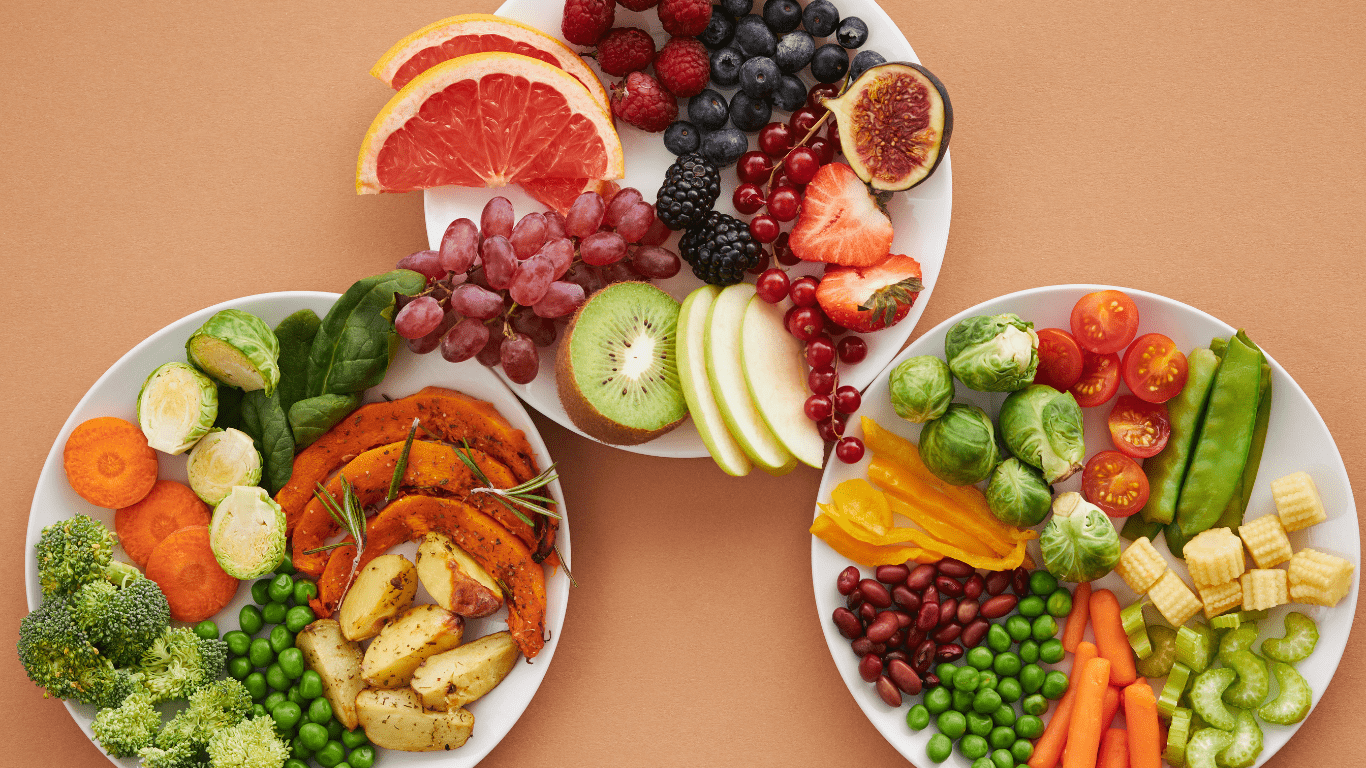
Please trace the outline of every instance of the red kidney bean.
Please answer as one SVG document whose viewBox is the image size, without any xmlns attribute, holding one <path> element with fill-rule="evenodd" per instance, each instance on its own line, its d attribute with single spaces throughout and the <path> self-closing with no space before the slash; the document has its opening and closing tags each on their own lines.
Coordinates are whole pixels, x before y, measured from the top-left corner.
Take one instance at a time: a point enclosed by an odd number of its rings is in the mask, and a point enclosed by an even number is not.
<svg viewBox="0 0 1366 768">
<path fill-rule="evenodd" d="M 855 611 L 863 604 L 864 600 L 862 595 L 859 591 L 855 590 L 846 597 L 846 605 L 851 611 Z"/>
<path fill-rule="evenodd" d="M 832 619 L 843 637 L 853 640 L 862 637 L 864 633 L 862 625 L 857 616 L 851 611 L 845 608 L 835 608 Z"/>
<path fill-rule="evenodd" d="M 935 652 L 939 645 L 932 640 L 926 639 L 917 645 L 911 657 L 911 663 L 914 670 L 922 674 L 928 672 L 933 661 Z"/>
<path fill-rule="evenodd" d="M 861 657 L 872 652 L 874 644 L 865 636 L 852 640 L 851 647 L 856 655 Z"/>
<path fill-rule="evenodd" d="M 938 624 L 940 626 L 946 625 L 956 618 L 958 600 L 951 598 L 940 604 L 940 614 Z"/>
<path fill-rule="evenodd" d="M 887 645 L 891 648 L 902 648 L 908 632 L 904 629 L 899 629 L 887 640 Z"/>
<path fill-rule="evenodd" d="M 1020 597 L 1024 597 L 1028 595 L 1029 571 L 1022 566 L 1015 569 L 1011 572 L 1011 587 L 1013 592 Z"/>
<path fill-rule="evenodd" d="M 921 597 L 903 584 L 894 586 L 891 592 L 894 602 L 908 612 L 914 612 L 919 609 L 921 602 Z"/>
<path fill-rule="evenodd" d="M 901 692 L 894 682 L 887 675 L 882 675 L 877 679 L 876 686 L 877 693 L 888 706 L 895 708 L 902 706 L 903 700 Z"/>
<path fill-rule="evenodd" d="M 957 622 L 966 626 L 976 618 L 979 611 L 979 603 L 975 600 L 965 599 L 959 603 L 956 614 Z"/>
<path fill-rule="evenodd" d="M 924 641 L 927 635 L 926 631 L 913 627 L 908 628 L 908 633 L 904 645 L 909 650 L 915 649 L 920 644 Z"/>
<path fill-rule="evenodd" d="M 864 579 L 859 582 L 858 588 L 865 601 L 878 609 L 884 609 L 890 607 L 892 602 L 892 597 L 886 586 L 873 579 Z"/>
<path fill-rule="evenodd" d="M 1015 595 L 1001 594 L 992 597 L 982 603 L 979 609 L 979 616 L 988 619 L 996 619 L 1004 616 L 1016 607 L 1018 599 Z"/>
<path fill-rule="evenodd" d="M 979 574 L 974 573 L 963 585 L 965 597 L 975 600 L 983 593 L 985 583 L 983 577 Z"/>
<path fill-rule="evenodd" d="M 895 616 L 890 613 L 885 612 L 878 615 L 868 626 L 866 632 L 868 639 L 875 643 L 885 643 L 899 629 Z"/>
<path fill-rule="evenodd" d="M 932 585 L 925 587 L 922 593 L 922 607 L 927 604 L 938 604 L 940 601 L 940 597 L 937 589 Z"/>
<path fill-rule="evenodd" d="M 847 596 L 851 594 L 857 586 L 861 578 L 861 573 L 857 567 L 852 565 L 845 568 L 839 575 L 836 582 L 837 589 L 841 595 Z"/>
<path fill-rule="evenodd" d="M 939 645 L 936 651 L 935 656 L 936 661 L 943 662 L 952 662 L 962 657 L 964 653 L 964 648 L 956 644 Z"/>
<path fill-rule="evenodd" d="M 961 625 L 954 623 L 941 626 L 930 637 L 937 643 L 944 644 L 951 643 L 959 639 L 963 629 Z"/>
<path fill-rule="evenodd" d="M 913 624 L 915 619 L 913 615 L 902 610 L 894 610 L 890 611 L 897 619 L 899 628 L 904 628 Z"/>
<path fill-rule="evenodd" d="M 909 664 L 903 660 L 897 659 L 890 661 L 887 665 L 887 675 L 900 690 L 909 695 L 916 695 L 920 693 L 923 687 L 921 678 Z"/>
<path fill-rule="evenodd" d="M 859 618 L 865 626 L 870 625 L 877 615 L 877 611 L 871 603 L 864 602 L 858 609 L 857 614 Z"/>
<path fill-rule="evenodd" d="M 906 565 L 883 565 L 876 568 L 875 575 L 877 581 L 890 586 L 904 583 L 910 572 Z"/>
<path fill-rule="evenodd" d="M 884 665 L 881 658 L 870 653 L 862 657 L 859 664 L 859 674 L 865 681 L 871 683 L 877 680 L 882 673 Z"/>
<path fill-rule="evenodd" d="M 963 578 L 971 575 L 976 571 L 973 567 L 960 560 L 952 558 L 944 558 L 938 562 L 938 569 L 940 573 L 957 578 Z"/>
<path fill-rule="evenodd" d="M 986 593 L 993 596 L 1001 594 L 1010 586 L 1012 575 L 1011 571 L 996 571 L 989 574 L 985 580 L 985 589 Z"/>
<path fill-rule="evenodd" d="M 940 575 L 935 580 L 935 585 L 938 591 L 943 595 L 951 597 L 958 597 L 962 596 L 964 592 L 962 584 L 956 580 L 947 576 Z"/>
<path fill-rule="evenodd" d="M 889 650 L 885 643 L 873 643 L 873 644 L 869 652 L 881 657 Z"/>
<path fill-rule="evenodd" d="M 978 646 L 985 637 L 991 624 L 984 619 L 978 617 L 966 625 L 960 637 L 960 642 L 967 648 L 972 648 Z"/>
<path fill-rule="evenodd" d="M 922 679 L 925 688 L 935 687 L 939 686 L 941 681 L 937 675 L 931 672 L 923 674 Z"/>
<path fill-rule="evenodd" d="M 931 584 L 937 572 L 937 568 L 932 564 L 921 564 L 912 570 L 905 581 L 906 586 L 915 591 L 920 591 Z"/>
<path fill-rule="evenodd" d="M 927 603 L 922 606 L 917 617 L 916 628 L 928 632 L 938 625 L 939 619 L 940 608 L 938 603 Z"/>
<path fill-rule="evenodd" d="M 907 663 L 909 658 L 905 650 L 893 650 L 888 652 L 882 657 L 885 664 L 889 665 L 892 661 L 899 660 Z"/>
</svg>

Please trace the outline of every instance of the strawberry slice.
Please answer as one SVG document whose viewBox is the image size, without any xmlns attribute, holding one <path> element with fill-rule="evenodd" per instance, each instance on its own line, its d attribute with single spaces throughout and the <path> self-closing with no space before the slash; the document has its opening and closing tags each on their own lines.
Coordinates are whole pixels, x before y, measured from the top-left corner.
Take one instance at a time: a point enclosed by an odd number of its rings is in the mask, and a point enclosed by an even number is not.
<svg viewBox="0 0 1366 768">
<path fill-rule="evenodd" d="M 908 256 L 892 254 L 879 263 L 865 267 L 828 266 L 817 288 L 817 301 L 827 317 L 834 322 L 852 331 L 863 333 L 875 331 L 895 324 L 906 316 L 923 287 L 921 267 L 917 260 Z"/>
<path fill-rule="evenodd" d="M 868 266 L 883 260 L 889 252 L 893 237 L 893 228 L 889 218 L 877 205 L 862 181 L 849 166 L 841 163 L 831 163 L 821 167 L 806 189 L 799 218 L 790 235 L 790 245 L 795 255 L 804 260 L 852 266 Z"/>
</svg>

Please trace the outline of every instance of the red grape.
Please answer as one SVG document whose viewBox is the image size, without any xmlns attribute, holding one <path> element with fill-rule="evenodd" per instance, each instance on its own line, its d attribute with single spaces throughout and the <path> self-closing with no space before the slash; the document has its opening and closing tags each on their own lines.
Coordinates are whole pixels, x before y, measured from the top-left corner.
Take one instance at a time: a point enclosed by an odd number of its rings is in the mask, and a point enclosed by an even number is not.
<svg viewBox="0 0 1366 768">
<path fill-rule="evenodd" d="M 655 211 L 653 205 L 643 202 L 637 202 L 627 207 L 620 217 L 615 230 L 627 243 L 637 243 L 647 234 L 655 219 Z"/>
<path fill-rule="evenodd" d="M 613 232 L 598 232 L 581 239 L 579 249 L 582 260 L 589 265 L 602 266 L 615 263 L 625 255 L 627 243 L 620 234 Z"/>
<path fill-rule="evenodd" d="M 538 251 L 546 240 L 546 228 L 544 217 L 539 213 L 532 212 L 523 217 L 514 228 L 509 239 L 514 249 L 514 253 L 518 259 L 528 259 Z"/>
<path fill-rule="evenodd" d="M 790 296 L 796 306 L 801 307 L 814 307 L 817 303 L 817 293 L 818 282 L 814 277 L 806 276 L 793 282 L 790 291 Z"/>
<path fill-rule="evenodd" d="M 586 296 L 583 287 L 576 283 L 564 282 L 553 282 L 540 302 L 533 306 L 534 314 L 544 318 L 556 318 L 565 316 L 572 312 L 585 301 Z"/>
<path fill-rule="evenodd" d="M 481 320 L 493 318 L 503 310 L 503 297 L 499 294 L 474 284 L 465 284 L 455 288 L 451 295 L 450 302 L 452 310 L 466 317 L 473 317 Z"/>
<path fill-rule="evenodd" d="M 478 248 L 480 239 L 479 232 L 473 221 L 467 218 L 453 220 L 443 235 L 439 252 L 439 264 L 445 270 L 460 275 L 468 271 L 473 265 L 478 255 Z"/>
<path fill-rule="evenodd" d="M 768 196 L 767 207 L 770 214 L 779 221 L 785 222 L 794 220 L 797 216 L 800 203 L 800 197 L 795 189 L 788 187 L 782 187 L 777 189 Z"/>
<path fill-rule="evenodd" d="M 821 165 L 820 155 L 810 146 L 795 147 L 784 159 L 784 170 L 790 178 L 800 184 L 807 184 L 814 178 Z"/>
<path fill-rule="evenodd" d="M 646 234 L 638 243 L 649 246 L 660 245 L 666 241 L 672 232 L 661 220 L 656 217 Z"/>
<path fill-rule="evenodd" d="M 787 323 L 787 328 L 792 335 L 803 341 L 808 341 L 818 336 L 823 329 L 824 319 L 823 315 L 818 309 L 810 307 L 795 307 Z"/>
<path fill-rule="evenodd" d="M 741 214 L 748 215 L 754 214 L 764 206 L 766 201 L 761 189 L 756 183 L 746 182 L 737 186 L 733 195 L 733 205 Z"/>
<path fill-rule="evenodd" d="M 542 299 L 554 279 L 553 274 L 555 267 L 547 257 L 537 255 L 518 263 L 516 270 L 509 288 L 509 294 L 515 302 L 524 306 L 534 305 Z"/>
<path fill-rule="evenodd" d="M 573 264 L 561 279 L 566 282 L 577 284 L 584 290 L 586 296 L 590 295 L 603 288 L 605 284 L 595 270 L 587 265 L 580 262 Z"/>
<path fill-rule="evenodd" d="M 530 307 L 521 307 L 514 310 L 509 317 L 509 327 L 514 331 L 525 335 L 538 347 L 548 346 L 555 341 L 557 333 L 553 319 L 539 317 Z"/>
<path fill-rule="evenodd" d="M 481 249 L 484 277 L 491 289 L 502 290 L 508 288 L 515 273 L 517 262 L 511 243 L 504 236 L 491 236 L 484 239 Z"/>
<path fill-rule="evenodd" d="M 829 83 L 814 86 L 808 94 L 806 106 L 814 110 L 822 107 L 822 100 L 837 97 L 841 89 L 840 83 Z"/>
<path fill-rule="evenodd" d="M 789 244 L 789 233 L 784 232 L 774 241 L 773 248 L 775 257 L 779 264 L 786 266 L 793 266 L 801 262 L 792 250 Z"/>
<path fill-rule="evenodd" d="M 532 340 L 524 334 L 517 333 L 501 342 L 500 361 L 504 372 L 511 381 L 518 384 L 527 384 L 535 379 L 539 368 L 539 355 Z"/>
<path fill-rule="evenodd" d="M 453 312 L 447 312 L 436 329 L 421 338 L 415 339 L 406 339 L 405 342 L 410 351 L 419 354 L 426 354 L 436 349 L 445 333 L 460 320 L 459 315 Z"/>
<path fill-rule="evenodd" d="M 835 369 L 829 366 L 812 368 L 808 375 L 808 388 L 815 394 L 829 395 L 833 392 L 838 379 Z"/>
<path fill-rule="evenodd" d="M 507 198 L 499 196 L 491 199 L 487 202 L 481 214 L 480 229 L 485 238 L 495 236 L 510 237 L 513 229 L 515 218 L 512 204 Z"/>
<path fill-rule="evenodd" d="M 431 250 L 424 250 L 416 252 L 404 257 L 397 262 L 397 268 L 410 270 L 418 272 L 431 280 L 437 280 L 444 276 L 445 270 L 440 266 L 439 252 Z"/>
<path fill-rule="evenodd" d="M 632 281 L 638 279 L 639 276 L 626 260 L 623 259 L 608 265 L 596 267 L 605 285 L 624 281 Z"/>
<path fill-rule="evenodd" d="M 833 341 L 828 335 L 822 334 L 808 342 L 805 348 L 805 358 L 808 365 L 814 369 L 831 366 L 835 359 L 835 349 Z"/>
<path fill-rule="evenodd" d="M 855 464 L 863 458 L 865 451 L 862 441 L 855 437 L 843 437 L 837 444 L 835 450 L 836 456 L 843 462 L 847 464 Z"/>
<path fill-rule="evenodd" d="M 794 137 L 792 128 L 787 124 L 776 122 L 771 122 L 758 131 L 758 143 L 761 150 L 774 159 L 783 157 L 792 146 L 795 140 L 801 136 Z"/>
<path fill-rule="evenodd" d="M 544 212 L 542 216 L 546 226 L 546 237 L 547 241 L 553 240 L 565 236 L 565 218 L 559 213 L 553 210 Z"/>
<path fill-rule="evenodd" d="M 506 337 L 501 327 L 495 326 L 490 332 L 489 339 L 485 346 L 475 355 L 479 362 L 488 367 L 496 366 L 501 358 L 501 346 Z"/>
<path fill-rule="evenodd" d="M 421 296 L 406 304 L 394 317 L 394 327 L 396 332 L 406 339 L 418 339 L 430 333 L 439 326 L 444 316 L 444 312 L 439 302 L 430 296 Z"/>
<path fill-rule="evenodd" d="M 571 206 L 566 216 L 565 223 L 565 232 L 570 236 L 584 239 L 597 232 L 603 220 L 606 206 L 601 196 L 595 192 L 585 192 L 578 197 Z"/>
<path fill-rule="evenodd" d="M 458 363 L 472 358 L 487 344 L 490 334 L 488 327 L 482 322 L 474 318 L 465 318 L 448 331 L 441 339 L 440 350 L 442 357 L 449 362 Z"/>
<path fill-rule="evenodd" d="M 756 292 L 761 299 L 771 304 L 779 303 L 786 297 L 789 283 L 788 275 L 782 270 L 774 268 L 768 270 L 761 274 L 756 282 Z"/>
<path fill-rule="evenodd" d="M 749 224 L 749 230 L 753 238 L 760 243 L 768 244 L 774 241 L 779 234 L 780 226 L 778 222 L 773 216 L 765 214 L 753 217 Z"/>
<path fill-rule="evenodd" d="M 603 225 L 614 228 L 620 228 L 623 215 L 630 207 L 643 200 L 641 193 L 635 188 L 626 187 L 619 190 L 607 205 L 604 212 Z"/>
<path fill-rule="evenodd" d="M 631 264 L 637 273 L 651 279 L 666 279 L 677 275 L 681 268 L 681 261 L 678 255 L 672 251 L 656 246 L 641 246 L 634 248 L 630 258 Z"/>
<path fill-rule="evenodd" d="M 752 150 L 742 154 L 737 163 L 737 174 L 740 181 L 747 183 L 758 183 L 762 181 L 766 181 L 773 168 L 773 161 L 764 151 Z"/>
<path fill-rule="evenodd" d="M 852 364 L 860 362 L 866 357 L 868 350 L 866 342 L 857 336 L 851 336 L 840 340 L 837 346 L 837 351 L 841 362 Z"/>
<path fill-rule="evenodd" d="M 548 259 L 554 268 L 553 274 L 556 280 L 563 276 L 573 263 L 574 255 L 574 244 L 568 237 L 559 237 L 547 242 L 538 253 Z"/>
<path fill-rule="evenodd" d="M 861 403 L 861 396 L 857 388 L 847 385 L 838 388 L 835 393 L 834 398 L 835 409 L 839 412 L 845 414 L 851 414 L 857 411 Z"/>
</svg>

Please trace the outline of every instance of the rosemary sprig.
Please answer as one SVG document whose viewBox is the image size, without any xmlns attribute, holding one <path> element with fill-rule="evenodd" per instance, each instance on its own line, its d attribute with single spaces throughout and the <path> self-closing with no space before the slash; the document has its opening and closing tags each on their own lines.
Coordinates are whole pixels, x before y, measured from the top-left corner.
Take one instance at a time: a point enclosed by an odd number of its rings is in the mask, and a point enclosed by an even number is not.
<svg viewBox="0 0 1366 768">
<path fill-rule="evenodd" d="M 555 500 L 533 493 L 557 479 L 554 464 L 535 477 L 510 488 L 504 489 L 495 488 L 469 453 L 471 447 L 468 442 L 462 440 L 462 447 L 456 447 L 456 454 L 482 485 L 471 490 L 471 494 L 482 493 L 492 495 L 495 499 L 527 525 L 534 527 L 534 523 L 524 512 L 543 515 L 558 520 L 562 517 L 541 505 L 555 505 Z"/>
<path fill-rule="evenodd" d="M 397 497 L 400 489 L 402 480 L 405 474 L 411 449 L 420 421 L 415 417 L 396 465 L 386 497 L 386 503 L 394 501 Z"/>
<path fill-rule="evenodd" d="M 338 525 L 350 535 L 352 542 L 343 541 L 304 551 L 307 554 L 331 550 L 354 543 L 355 553 L 351 569 L 341 594 L 345 595 L 359 567 L 366 542 L 366 520 L 363 507 L 351 483 L 344 476 L 341 481 L 343 494 L 341 504 L 320 482 L 316 485 L 315 496 Z"/>
<path fill-rule="evenodd" d="M 572 587 L 577 587 L 578 585 L 572 574 L 565 557 L 560 553 L 557 545 L 552 545 L 552 549 L 555 553 L 559 561 L 560 566 L 564 568 L 566 575 L 569 579 Z"/>
</svg>

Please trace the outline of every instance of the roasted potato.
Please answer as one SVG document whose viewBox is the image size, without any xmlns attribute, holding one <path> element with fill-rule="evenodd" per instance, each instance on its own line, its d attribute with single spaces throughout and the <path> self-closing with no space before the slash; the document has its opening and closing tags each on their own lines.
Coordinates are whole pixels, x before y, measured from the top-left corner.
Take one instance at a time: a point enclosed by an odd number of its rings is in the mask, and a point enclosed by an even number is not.
<svg viewBox="0 0 1366 768">
<path fill-rule="evenodd" d="M 355 729 L 357 722 L 356 697 L 366 687 L 362 675 L 362 651 L 357 643 L 345 638 L 337 621 L 332 619 L 321 619 L 313 622 L 300 631 L 295 638 L 295 645 L 301 652 L 308 667 L 318 672 L 324 683 L 324 693 L 338 720 L 348 729 Z"/>
<path fill-rule="evenodd" d="M 456 710 L 486 694 L 500 683 L 514 667 L 520 653 L 509 631 L 503 631 L 480 638 L 467 644 L 427 658 L 414 672 L 411 679 L 411 687 L 419 696 L 424 708 L 437 711 Z"/>
<path fill-rule="evenodd" d="M 401 555 L 387 554 L 376 557 L 357 574 L 341 605 L 338 617 L 344 636 L 351 640 L 363 640 L 375 636 L 390 621 L 412 603 L 418 586 L 417 572 L 413 564 Z"/>
<path fill-rule="evenodd" d="M 426 712 L 421 708 L 417 695 L 409 688 L 395 690 L 367 689 L 357 697 L 356 705 L 360 722 L 370 742 L 379 747 L 405 751 L 430 751 L 455 749 L 463 745 L 470 737 L 474 723 L 474 715 L 465 709 L 457 709 L 447 712 Z"/>
<path fill-rule="evenodd" d="M 413 607 L 383 629 L 366 650 L 362 663 L 362 678 L 370 684 L 382 688 L 395 688 L 407 685 L 414 671 L 426 658 L 458 646 L 463 638 L 464 622 L 461 617 L 436 605 L 424 604 Z"/>
<path fill-rule="evenodd" d="M 475 618 L 491 615 L 503 606 L 502 590 L 492 576 L 448 536 L 437 531 L 427 534 L 419 546 L 416 561 L 416 568 L 419 579 L 438 605 L 464 617 Z"/>
</svg>

